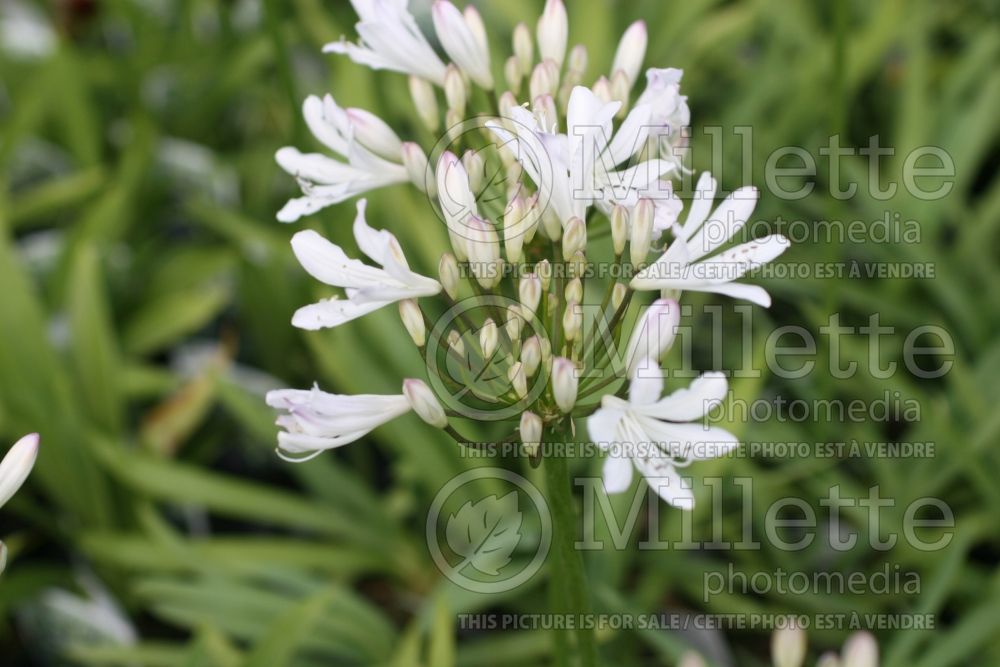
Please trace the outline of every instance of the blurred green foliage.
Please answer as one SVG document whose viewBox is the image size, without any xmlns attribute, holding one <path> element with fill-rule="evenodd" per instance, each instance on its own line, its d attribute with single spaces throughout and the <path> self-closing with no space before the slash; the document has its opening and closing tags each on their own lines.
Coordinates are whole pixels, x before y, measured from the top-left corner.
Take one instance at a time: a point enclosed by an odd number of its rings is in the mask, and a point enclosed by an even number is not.
<svg viewBox="0 0 1000 667">
<path fill-rule="evenodd" d="M 0 529 L 12 552 L 0 589 L 0 648 L 5 664 L 181 665 L 544 665 L 551 649 L 544 632 L 456 633 L 454 615 L 488 609 L 528 613 L 546 608 L 538 580 L 499 599 L 460 591 L 438 575 L 423 544 L 425 508 L 439 487 L 473 462 L 456 457 L 454 443 L 410 416 L 379 429 L 369 440 L 295 467 L 275 458 L 273 416 L 261 401 L 264 389 L 313 383 L 344 392 L 397 393 L 401 376 L 422 377 L 422 362 L 390 308 L 331 332 L 301 333 L 288 324 L 295 308 L 324 294 L 295 264 L 287 243 L 294 230 L 273 219 L 296 185 L 272 161 L 282 144 L 311 145 L 297 111 L 305 94 L 334 92 L 339 102 L 377 111 L 402 135 L 430 140 L 413 116 L 403 76 L 369 71 L 319 51 L 323 43 L 355 32 L 348 3 L 197 0 L 63 1 L 36 5 L 58 34 L 51 53 L 29 59 L 0 51 L 0 430 L 6 443 L 31 430 L 42 432 L 42 453 L 30 486 L 6 507 Z M 940 629 L 882 632 L 887 667 L 1000 664 L 1000 616 L 1000 413 L 992 403 L 1000 391 L 1000 264 L 997 252 L 1000 223 L 1000 24 L 995 3 L 885 0 L 812 3 L 698 0 L 570 0 L 571 38 L 588 46 L 591 78 L 606 69 L 622 29 L 642 17 L 651 29 L 647 65 L 683 67 L 694 119 L 695 167 L 707 166 L 713 146 L 703 126 L 753 127 L 753 152 L 727 139 L 722 186 L 735 188 L 744 159 L 759 177 L 774 148 L 797 144 L 815 155 L 834 133 L 848 146 L 863 146 L 876 134 L 897 153 L 882 162 L 882 180 L 898 179 L 907 151 L 921 145 L 941 146 L 953 157 L 956 175 L 951 195 L 929 203 L 910 196 L 832 198 L 822 162 L 815 193 L 794 202 L 765 195 L 757 212 L 763 220 L 881 220 L 888 210 L 920 224 L 920 244 L 808 242 L 783 255 L 786 262 L 929 262 L 937 269 L 933 280 L 807 279 L 765 281 L 776 306 L 754 316 L 759 341 L 778 324 L 799 324 L 817 332 L 834 312 L 856 326 L 876 312 L 897 332 L 883 338 L 883 360 L 900 360 L 906 332 L 924 323 L 944 326 L 956 341 L 954 369 L 932 382 L 902 372 L 883 380 L 863 371 L 847 381 L 817 372 L 802 380 L 746 379 L 733 383 L 739 398 L 876 400 L 891 391 L 921 404 L 920 422 L 755 422 L 732 425 L 746 441 L 916 441 L 936 443 L 936 457 L 920 459 L 734 459 L 705 464 L 704 472 L 754 477 L 757 509 L 786 494 L 818 499 L 839 483 L 845 495 L 862 496 L 874 484 L 897 502 L 882 517 L 897 527 L 908 501 L 930 494 L 945 499 L 958 515 L 955 541 L 945 550 L 849 551 L 612 551 L 586 554 L 597 610 L 645 613 L 679 608 L 712 612 L 813 613 L 829 611 L 936 614 Z M 921 594 L 721 596 L 702 602 L 703 573 L 726 570 L 730 560 L 741 571 L 878 571 L 888 562 L 921 575 Z M 399 235 L 417 269 L 432 272 L 446 237 L 426 202 L 412 189 L 401 187 L 371 195 L 370 221 Z M 602 633 L 602 651 L 620 664 L 672 664 L 687 638 L 658 630 Z M 541 1 L 479 2 L 497 59 L 515 22 L 538 16 Z M 122 629 L 50 596 L 53 588 L 115 600 L 128 622 Z M 745 630 L 713 638 L 742 665 L 765 665 L 766 632 Z M 353 202 L 323 211 L 305 223 L 346 243 Z M 859 157 L 844 160 L 844 175 L 865 184 L 867 163 Z M 867 342 L 860 338 L 841 349 L 844 361 L 868 359 Z M 727 494 L 723 521 L 738 533 L 742 508 Z M 847 629 L 811 632 L 815 644 L 835 647 Z M 703 502 L 693 515 L 696 529 L 706 529 L 712 506 Z M 677 513 L 661 512 L 664 536 L 678 531 Z M 869 526 L 858 513 L 855 527 L 865 541 Z M 695 349 L 710 366 L 708 340 Z"/>
</svg>

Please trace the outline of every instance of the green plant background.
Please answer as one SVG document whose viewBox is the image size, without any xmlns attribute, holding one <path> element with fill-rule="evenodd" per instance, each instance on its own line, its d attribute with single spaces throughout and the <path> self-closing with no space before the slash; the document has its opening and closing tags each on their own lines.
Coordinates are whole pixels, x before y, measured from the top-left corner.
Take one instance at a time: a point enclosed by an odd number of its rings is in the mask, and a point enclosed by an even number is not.
<svg viewBox="0 0 1000 667">
<path fill-rule="evenodd" d="M 438 575 L 424 545 L 423 520 L 436 489 L 476 461 L 456 457 L 455 444 L 411 415 L 378 429 L 369 439 L 301 466 L 275 457 L 273 415 L 260 398 L 269 386 L 320 386 L 345 392 L 396 393 L 403 376 L 423 377 L 422 362 L 390 308 L 333 331 L 307 334 L 289 325 L 293 309 L 325 293 L 295 265 L 287 240 L 306 225 L 346 242 L 353 201 L 290 227 L 273 217 L 296 186 L 272 161 L 280 145 L 312 146 L 297 111 L 305 94 L 333 92 L 341 103 L 375 110 L 403 135 L 430 141 L 413 116 L 404 78 L 320 54 L 322 44 L 355 31 L 347 2 L 63 1 L 38 5 L 61 35 L 52 55 L 26 62 L 0 52 L 0 431 L 8 444 L 27 431 L 41 431 L 42 453 L 29 484 L 4 510 L 0 530 L 12 553 L 0 586 L 0 654 L 5 664 L 151 665 L 547 665 L 551 645 L 545 632 L 487 633 L 456 630 L 456 614 L 479 611 L 538 612 L 545 608 L 544 574 L 498 599 L 457 590 Z M 883 161 L 881 179 L 898 181 L 906 151 L 920 145 L 942 146 L 955 160 L 954 190 L 929 203 L 900 192 L 884 202 L 863 194 L 843 202 L 830 196 L 822 166 L 815 193 L 795 202 L 764 195 L 760 218 L 879 220 L 889 211 L 920 223 L 920 244 L 802 242 L 781 262 L 932 262 L 937 275 L 931 280 L 809 279 L 764 281 L 776 304 L 755 318 L 759 350 L 773 326 L 796 323 L 817 332 L 833 311 L 855 326 L 876 312 L 897 332 L 883 338 L 882 361 L 900 360 L 905 333 L 922 324 L 943 325 L 956 341 L 955 367 L 940 380 L 922 381 L 905 372 L 883 380 L 863 372 L 845 381 L 820 371 L 796 382 L 769 377 L 734 383 L 739 398 L 879 399 L 888 391 L 921 404 L 920 422 L 755 422 L 732 425 L 744 439 L 815 442 L 893 439 L 936 443 L 936 457 L 919 459 L 738 459 L 705 464 L 699 472 L 753 476 L 759 507 L 785 495 L 819 499 L 835 484 L 857 497 L 875 485 L 898 503 L 883 512 L 885 524 L 898 527 L 907 502 L 927 494 L 943 498 L 957 513 L 955 537 L 946 550 L 759 551 L 729 552 L 610 550 L 586 555 L 595 609 L 615 612 L 934 613 L 939 629 L 878 631 L 888 667 L 1000 664 L 1000 484 L 1000 410 L 1000 290 L 1000 178 L 1000 22 L 993 2 L 824 2 L 677 0 L 570 0 L 571 42 L 587 44 L 591 78 L 607 68 L 621 30 L 638 17 L 650 25 L 647 65 L 683 67 L 694 119 L 695 167 L 709 164 L 705 125 L 753 127 L 753 155 L 742 156 L 738 141 L 725 142 L 724 188 L 739 186 L 738 164 L 749 158 L 759 187 L 766 159 L 777 146 L 800 145 L 816 155 L 832 133 L 858 147 L 876 133 L 897 155 Z M 920 575 L 921 594 L 719 596 L 702 603 L 703 573 L 725 570 L 729 562 L 746 571 L 879 571 L 886 562 Z M 397 234 L 418 267 L 432 272 L 446 237 L 426 202 L 413 188 L 397 187 L 370 196 L 370 221 Z M 137 644 L 119 645 L 51 600 L 52 588 L 82 594 L 95 581 L 118 603 L 139 634 Z M 653 630 L 601 633 L 601 651 L 620 665 L 672 665 L 690 637 Z M 540 0 L 479 1 L 498 59 L 514 23 L 538 16 Z M 708 636 L 740 665 L 766 665 L 767 632 L 749 629 Z M 847 630 L 811 631 L 815 649 L 839 646 Z M 844 175 L 864 184 L 867 165 L 857 157 L 844 163 Z M 844 359 L 867 360 L 867 343 L 859 337 L 845 345 Z M 730 501 L 723 514 L 730 529 L 741 522 L 740 505 Z M 711 506 L 702 502 L 693 523 L 704 530 Z M 677 512 L 661 512 L 665 530 L 675 530 Z M 853 517 L 863 542 L 869 528 L 860 514 Z M 709 366 L 707 340 L 695 346 Z"/>
</svg>

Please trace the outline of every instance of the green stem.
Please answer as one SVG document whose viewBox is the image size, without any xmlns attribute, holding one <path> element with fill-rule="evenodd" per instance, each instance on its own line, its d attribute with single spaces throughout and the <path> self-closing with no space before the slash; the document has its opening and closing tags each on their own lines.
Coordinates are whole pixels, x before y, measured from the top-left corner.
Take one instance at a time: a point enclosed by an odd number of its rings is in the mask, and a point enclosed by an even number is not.
<svg viewBox="0 0 1000 667">
<path fill-rule="evenodd" d="M 583 667 L 595 667 L 597 663 L 596 641 L 592 627 L 583 621 L 583 616 L 590 613 L 587 581 L 580 552 L 575 547 L 577 525 L 573 491 L 567 461 L 563 452 L 554 451 L 544 458 L 544 463 L 548 502 L 553 524 L 553 543 L 549 573 L 549 596 L 553 613 L 573 616 L 574 622 L 574 636 L 567 630 L 554 630 L 555 663 L 561 666 L 579 665 Z M 551 434 L 555 440 L 563 440 L 566 430 L 555 427 Z"/>
</svg>

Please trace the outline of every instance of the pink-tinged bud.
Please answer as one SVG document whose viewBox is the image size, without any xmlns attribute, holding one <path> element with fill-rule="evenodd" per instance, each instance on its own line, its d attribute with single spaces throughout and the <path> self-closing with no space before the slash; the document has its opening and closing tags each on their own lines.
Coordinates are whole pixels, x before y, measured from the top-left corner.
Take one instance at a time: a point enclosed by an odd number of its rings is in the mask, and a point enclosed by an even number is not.
<svg viewBox="0 0 1000 667">
<path fill-rule="evenodd" d="M 444 428 L 448 422 L 447 417 L 443 408 L 431 389 L 422 380 L 409 378 L 403 381 L 403 392 L 415 413 L 428 424 L 438 428 Z"/>
<path fill-rule="evenodd" d="M 648 42 L 648 35 L 645 21 L 639 20 L 630 25 L 623 35 L 615 55 L 612 68 L 612 75 L 619 71 L 623 72 L 628 82 L 629 89 L 636 82 L 644 60 Z"/>
<path fill-rule="evenodd" d="M 571 412 L 577 400 L 578 384 L 577 370 L 572 361 L 564 357 L 557 357 L 553 359 L 552 376 L 552 386 L 553 396 L 558 407 L 564 413 Z"/>
<path fill-rule="evenodd" d="M 543 423 L 541 419 L 537 414 L 525 410 L 521 417 L 519 429 L 523 445 L 529 456 L 535 456 L 539 448 L 542 435 Z"/>
<path fill-rule="evenodd" d="M 537 39 L 542 60 L 551 58 L 560 69 L 565 57 L 568 39 L 568 17 L 565 5 L 561 0 L 547 0 L 544 9 L 537 26 Z"/>
<path fill-rule="evenodd" d="M 24 436 L 15 443 L 0 462 L 0 508 L 4 505 L 16 492 L 22 485 L 31 471 L 36 461 L 39 449 L 40 437 L 36 432 Z"/>
</svg>

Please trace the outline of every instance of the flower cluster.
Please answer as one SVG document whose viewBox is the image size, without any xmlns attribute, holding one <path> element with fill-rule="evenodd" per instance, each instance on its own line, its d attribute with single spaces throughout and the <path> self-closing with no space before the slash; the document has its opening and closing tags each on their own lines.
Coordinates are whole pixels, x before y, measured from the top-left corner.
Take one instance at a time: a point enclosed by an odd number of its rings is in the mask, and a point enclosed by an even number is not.
<svg viewBox="0 0 1000 667">
<path fill-rule="evenodd" d="M 307 98 L 303 110 L 307 125 L 330 154 L 283 148 L 276 153 L 279 165 L 298 180 L 303 194 L 283 207 L 277 218 L 288 223 L 333 204 L 390 185 L 408 182 L 425 193 L 446 229 L 451 248 L 442 250 L 436 279 L 412 271 L 394 234 L 367 225 L 364 199 L 358 202 L 353 235 L 368 264 L 311 230 L 294 234 L 292 248 L 307 273 L 345 294 L 299 309 L 292 324 L 309 330 L 340 325 L 395 302 L 408 333 L 426 357 L 430 384 L 408 378 L 399 396 L 343 396 L 313 390 L 271 392 L 267 403 L 281 410 L 280 452 L 297 460 L 355 440 L 409 410 L 461 441 L 452 420 L 510 419 L 530 454 L 553 432 L 574 433 L 573 419 L 585 417 L 590 438 L 612 452 L 604 467 L 607 491 L 622 492 L 630 485 L 633 464 L 667 502 L 689 508 L 694 498 L 677 471 L 695 459 L 722 454 L 738 444 L 732 434 L 700 423 L 706 413 L 728 390 L 722 373 L 709 373 L 665 397 L 659 360 L 671 346 L 680 314 L 678 302 L 684 291 L 710 292 L 770 305 L 763 288 L 737 282 L 752 269 L 777 257 L 788 245 L 778 234 L 723 249 L 751 217 L 758 195 L 754 188 L 737 189 L 713 210 L 717 182 L 702 173 L 685 216 L 673 183 L 683 174 L 690 112 L 678 69 L 649 69 L 642 75 L 648 33 L 642 20 L 626 29 L 609 72 L 587 84 L 588 54 L 583 44 L 569 48 L 568 19 L 563 0 L 548 0 L 534 30 L 522 22 L 513 29 L 511 55 L 495 67 L 484 21 L 472 5 L 461 10 L 448 0 L 434 0 L 431 19 L 442 54 L 423 33 L 404 0 L 351 0 L 359 18 L 357 44 L 342 40 L 324 47 L 365 66 L 407 74 L 416 117 L 441 139 L 433 147 L 402 140 L 388 124 L 366 110 L 340 107 L 332 96 Z M 616 269 L 611 281 L 593 276 L 596 261 Z M 443 303 L 453 317 L 442 319 L 434 304 Z M 651 292 L 657 299 L 647 306 L 641 296 Z M 634 445 L 630 453 L 620 453 L 620 444 Z"/>
</svg>

